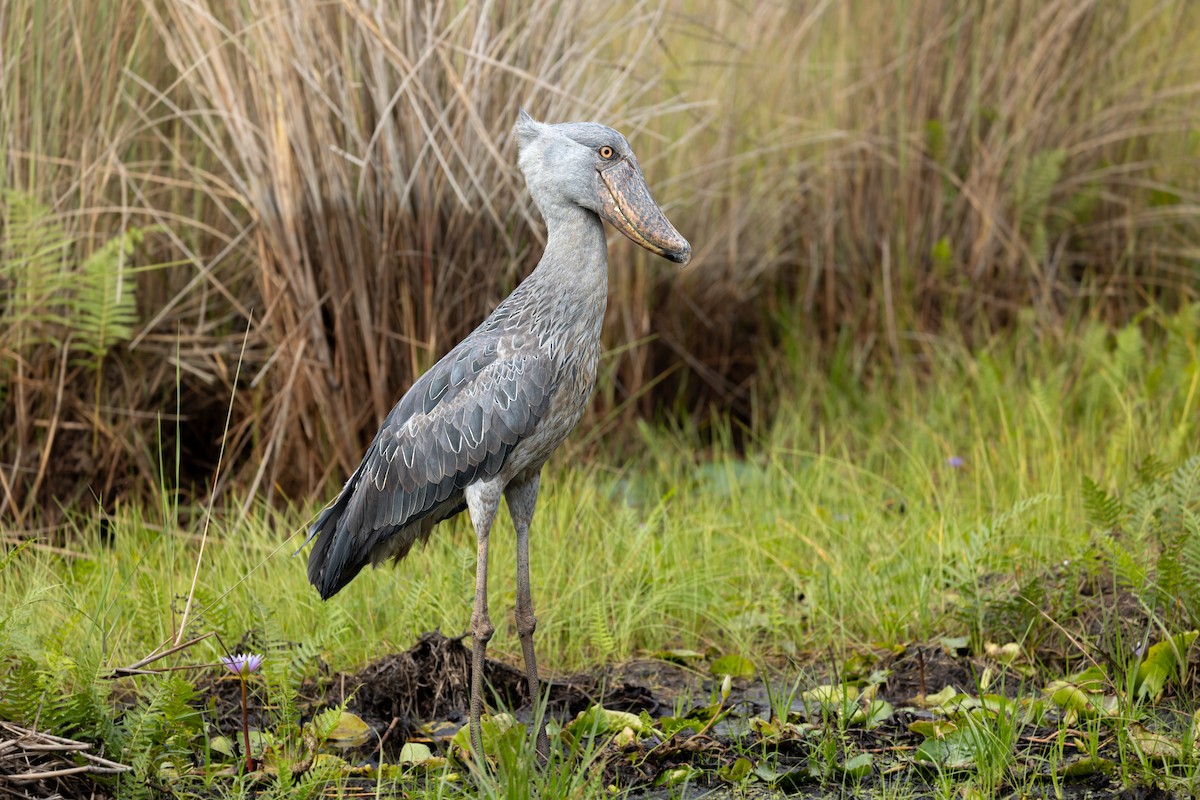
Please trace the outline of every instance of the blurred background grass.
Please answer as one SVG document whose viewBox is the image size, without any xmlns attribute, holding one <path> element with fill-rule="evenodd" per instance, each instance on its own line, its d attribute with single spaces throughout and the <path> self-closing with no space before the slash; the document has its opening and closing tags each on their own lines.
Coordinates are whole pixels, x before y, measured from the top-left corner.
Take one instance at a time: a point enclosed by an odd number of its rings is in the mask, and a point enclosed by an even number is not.
<svg viewBox="0 0 1200 800">
<path fill-rule="evenodd" d="M 937 368 L 945 341 L 980 349 L 1016 326 L 1061 339 L 1086 317 L 1119 323 L 1196 298 L 1200 247 L 1200 8 L 1187 0 L 875 0 L 760 3 L 638 2 L 315 2 L 0 0 L 0 517 L 24 528 L 50 524 L 63 506 L 157 496 L 157 486 L 210 489 L 222 445 L 226 464 L 219 487 L 245 498 L 305 495 L 346 476 L 378 421 L 417 373 L 464 335 L 534 266 L 544 235 L 518 175 L 510 126 L 520 105 L 545 120 L 599 119 L 628 133 L 657 198 L 697 250 L 694 265 L 681 274 L 622 240 L 613 244 L 605 377 L 575 454 L 620 447 L 634 417 L 685 420 L 699 446 L 788 427 L 816 431 L 834 403 L 879 381 L 917 381 Z M 807 390 L 819 369 L 846 381 L 845 392 Z"/>
</svg>

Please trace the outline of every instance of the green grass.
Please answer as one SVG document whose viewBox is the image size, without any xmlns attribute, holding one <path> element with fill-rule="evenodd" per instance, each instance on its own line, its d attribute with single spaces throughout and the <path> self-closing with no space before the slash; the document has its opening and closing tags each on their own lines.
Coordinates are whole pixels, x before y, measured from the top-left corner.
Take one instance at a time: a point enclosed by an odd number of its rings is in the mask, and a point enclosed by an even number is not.
<svg viewBox="0 0 1200 800">
<path fill-rule="evenodd" d="M 1198 375 L 1192 312 L 1163 320 L 1149 342 L 1137 326 L 1114 332 L 1090 324 L 1068 341 L 1033 334 L 1000 342 L 974 357 L 949 344 L 936 351 L 936 360 L 864 387 L 847 358 L 824 377 L 797 368 L 796 391 L 780 401 L 796 410 L 750 441 L 745 455 L 699 450 L 695 433 L 643 428 L 643 459 L 627 465 L 578 464 L 569 447 L 550 462 L 531 540 L 539 646 L 549 670 L 566 672 L 670 644 L 787 653 L 910 639 L 955 631 L 946 583 L 1040 567 L 1087 552 L 1092 544 L 1080 490 L 1085 476 L 1112 490 L 1130 483 L 1144 458 L 1175 464 L 1195 450 Z M 327 635 L 336 665 L 352 665 L 386 649 L 406 646 L 423 630 L 466 631 L 473 592 L 474 540 L 465 517 L 440 527 L 427 546 L 396 567 L 365 571 L 335 599 L 322 603 L 306 581 L 304 556 L 289 558 L 315 505 L 304 509 L 219 508 L 212 521 L 197 583 L 197 631 L 215 629 L 234 642 L 246 629 L 268 629 L 285 640 Z M 203 526 L 199 509 L 182 529 L 168 511 L 124 507 L 108 518 L 111 546 L 100 542 L 99 514 L 79 509 L 65 545 L 71 556 L 35 547 L 16 555 L 5 572 L 4 614 L 29 614 L 35 640 L 64 630 L 104 652 L 110 665 L 136 659 L 175 633 L 196 563 Z M 495 617 L 512 607 L 515 588 L 511 524 L 501 518 L 494 533 L 490 587 Z M 491 647 L 500 654 L 520 653 L 512 624 L 500 623 Z M 952 455 L 964 459 L 960 470 L 946 462 Z"/>
<path fill-rule="evenodd" d="M 991 612 L 1026 580 L 1079 560 L 1127 576 L 1133 568 L 1115 561 L 1124 552 L 1151 583 L 1162 542 L 1153 514 L 1125 516 L 1117 550 L 1088 512 L 1085 477 L 1110 494 L 1131 490 L 1152 461 L 1174 466 L 1196 452 L 1199 308 L 1174 316 L 1147 315 L 1138 325 L 1116 330 L 1083 321 L 1067 335 L 1025 327 L 974 355 L 948 341 L 932 346 L 930 360 L 867 379 L 850 349 L 818 371 L 801 352 L 775 363 L 781 409 L 774 423 L 748 433 L 744 454 L 727 447 L 699 450 L 699 434 L 683 423 L 671 430 L 642 427 L 642 458 L 629 464 L 581 463 L 569 447 L 549 463 L 531 544 L 540 661 L 546 671 L 562 674 L 671 647 L 744 653 L 760 664 L 840 663 L 856 650 L 951 635 L 971 637 L 972 646 L 1023 637 L 1042 621 L 1033 611 L 1024 634 L 999 626 Z M 168 497 L 160 510 L 124 506 L 108 517 L 80 507 L 53 548 L 44 541 L 6 555 L 0 599 L 0 646 L 17 661 L 25 655 L 102 708 L 110 685 L 95 676 L 142 658 L 176 637 L 197 561 L 200 569 L 186 636 L 215 631 L 230 649 L 250 630 L 268 647 L 300 643 L 288 681 L 315 673 L 317 656 L 341 670 L 411 645 L 418 634 L 438 627 L 448 635 L 467 631 L 472 601 L 474 545 L 465 519 L 446 525 L 398 567 L 366 571 L 338 596 L 323 603 L 306 581 L 304 557 L 289 558 L 314 507 L 280 510 L 254 505 L 217 510 L 200 557 L 203 522 L 199 510 L 179 524 Z M 519 646 L 511 620 L 515 572 L 511 526 L 505 518 L 494 533 L 490 587 L 496 634 L 489 652 L 518 664 Z M 212 663 L 224 652 L 215 637 L 162 664 Z M 1005 774 L 1006 760 L 993 753 L 981 778 L 990 789 Z M 152 679 L 136 679 L 140 692 L 162 692 Z"/>
</svg>

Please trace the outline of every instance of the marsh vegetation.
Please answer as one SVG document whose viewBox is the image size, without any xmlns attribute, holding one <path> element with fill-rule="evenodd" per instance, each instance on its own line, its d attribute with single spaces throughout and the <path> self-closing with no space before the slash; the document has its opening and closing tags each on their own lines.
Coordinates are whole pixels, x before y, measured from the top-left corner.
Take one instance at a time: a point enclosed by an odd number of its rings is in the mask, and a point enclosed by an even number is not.
<svg viewBox="0 0 1200 800">
<path fill-rule="evenodd" d="M 0 729 L 0 793 L 133 796 L 353 795 L 559 797 L 773 791 L 952 797 L 1195 793 L 1200 599 L 1199 449 L 1200 17 L 1188 1 L 1023 2 L 693 3 L 290 3 L 0 0 L 0 722 L 81 745 Z M 507 519 L 496 533 L 491 586 L 495 621 L 490 775 L 475 774 L 452 740 L 462 721 L 454 637 L 468 629 L 475 543 L 459 521 L 396 569 L 368 571 L 331 603 L 320 603 L 292 552 L 308 519 L 357 462 L 367 438 L 411 378 L 471 329 L 532 267 L 543 235 L 516 173 L 510 127 L 522 103 L 544 119 L 597 118 L 627 132 L 668 215 L 696 246 L 695 263 L 680 274 L 614 240 L 602 383 L 586 423 L 551 462 L 532 547 L 556 769 L 538 770 L 524 729 L 532 709 L 504 677 L 520 652 L 511 622 L 515 568 Z M 237 676 L 222 661 L 245 651 L 266 656 L 258 670 Z M 82 770 L 14 784 L 6 776 L 78 768 Z"/>
</svg>

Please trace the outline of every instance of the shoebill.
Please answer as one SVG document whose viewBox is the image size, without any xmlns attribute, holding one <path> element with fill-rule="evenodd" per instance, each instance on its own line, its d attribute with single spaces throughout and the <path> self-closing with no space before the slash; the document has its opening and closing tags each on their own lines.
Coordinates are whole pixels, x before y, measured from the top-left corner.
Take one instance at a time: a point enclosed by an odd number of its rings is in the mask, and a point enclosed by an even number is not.
<svg viewBox="0 0 1200 800">
<path fill-rule="evenodd" d="M 519 165 L 547 228 L 547 246 L 537 266 L 482 324 L 417 380 L 387 416 L 361 462 L 339 494 L 311 526 L 306 542 L 317 539 L 307 562 L 309 580 L 326 600 L 347 585 L 366 565 L 404 558 L 416 543 L 426 541 L 435 525 L 467 509 L 477 537 L 475 600 L 471 623 L 473 650 L 469 725 L 474 753 L 482 753 L 480 733 L 485 648 L 493 633 L 487 598 L 489 535 L 503 496 L 515 527 L 517 562 L 515 620 L 525 661 L 530 698 L 537 699 L 539 686 L 533 642 L 535 620 L 529 581 L 529 538 L 543 464 L 577 424 L 595 387 L 607 293 L 607 253 L 604 220 L 645 249 L 684 266 L 692 250 L 652 199 L 637 160 L 623 134 L 592 121 L 545 125 L 521 111 L 514 130 L 519 147 Z M 537 735 L 538 753 L 548 753 L 544 728 Z"/>
</svg>

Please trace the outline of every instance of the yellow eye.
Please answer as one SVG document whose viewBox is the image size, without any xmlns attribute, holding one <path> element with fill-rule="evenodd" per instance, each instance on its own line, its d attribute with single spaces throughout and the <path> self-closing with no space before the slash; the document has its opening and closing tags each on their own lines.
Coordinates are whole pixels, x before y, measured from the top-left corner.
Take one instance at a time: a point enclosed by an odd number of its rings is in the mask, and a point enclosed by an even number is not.
<svg viewBox="0 0 1200 800">
<path fill-rule="evenodd" d="M 607 160 L 612 158 L 614 154 L 613 148 L 607 146 L 603 146 L 598 149 L 599 154 L 603 159 Z"/>
</svg>

